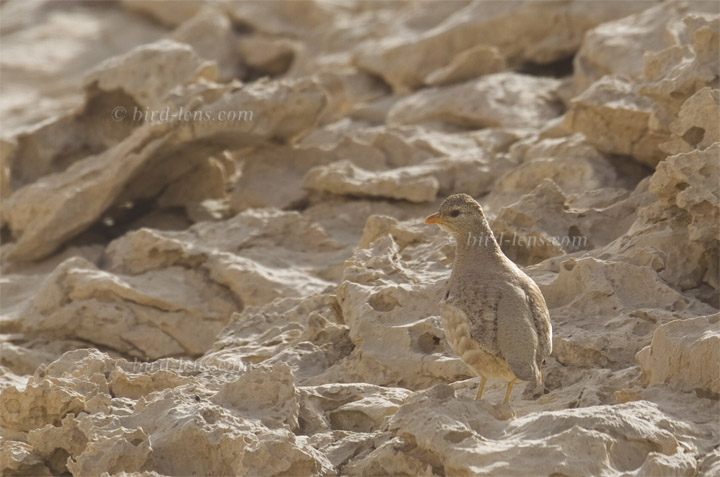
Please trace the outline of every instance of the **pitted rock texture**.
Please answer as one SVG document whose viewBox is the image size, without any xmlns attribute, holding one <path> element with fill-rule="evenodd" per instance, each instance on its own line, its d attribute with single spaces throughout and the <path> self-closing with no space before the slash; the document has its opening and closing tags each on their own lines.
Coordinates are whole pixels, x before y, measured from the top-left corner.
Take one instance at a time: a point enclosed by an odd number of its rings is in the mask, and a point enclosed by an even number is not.
<svg viewBox="0 0 720 477">
<path fill-rule="evenodd" d="M 1 132 L 0 143 L 0 410 L 2 475 L 237 475 L 346 476 L 594 475 L 711 476 L 720 473 L 720 89 L 720 7 L 713 1 L 617 2 L 572 0 L 560 2 L 456 0 L 440 2 L 206 1 L 32 2 L 9 0 L 0 4 Z M 439 307 L 454 256 L 453 238 L 422 222 L 446 196 L 462 191 L 480 200 L 503 251 L 537 282 L 549 306 L 554 351 L 543 367 L 543 383 L 535 388 L 519 381 L 511 401 L 515 417 L 502 405 L 505 383 L 489 381 L 482 400 L 473 400 L 479 379 L 454 355 L 445 338 Z"/>
</svg>

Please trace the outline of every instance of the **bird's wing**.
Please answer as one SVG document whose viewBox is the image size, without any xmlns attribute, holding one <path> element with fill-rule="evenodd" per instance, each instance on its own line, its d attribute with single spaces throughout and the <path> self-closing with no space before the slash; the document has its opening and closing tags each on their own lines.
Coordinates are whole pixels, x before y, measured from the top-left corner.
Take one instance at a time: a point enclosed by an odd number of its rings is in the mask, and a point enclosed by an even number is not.
<svg viewBox="0 0 720 477">
<path fill-rule="evenodd" d="M 537 384 L 539 383 L 540 375 L 537 363 L 538 337 L 534 323 L 535 319 L 529 303 L 528 295 L 522 287 L 514 286 L 502 294 L 498 302 L 497 311 L 498 316 L 497 325 L 497 340 L 501 354 L 517 378 Z"/>
<path fill-rule="evenodd" d="M 538 343 L 537 360 L 538 364 L 542 363 L 552 352 L 552 328 L 548 309 L 543 296 L 537 285 L 530 279 L 526 291 L 530 309 L 533 313 L 533 323 L 537 333 Z"/>
<path fill-rule="evenodd" d="M 501 294 L 492 287 L 467 287 L 461 292 L 457 294 L 458 299 L 452 300 L 452 304 L 463 312 L 467 317 L 470 329 L 470 336 L 487 352 L 498 357 L 501 357 L 497 336 L 498 312 L 498 304 Z"/>
</svg>

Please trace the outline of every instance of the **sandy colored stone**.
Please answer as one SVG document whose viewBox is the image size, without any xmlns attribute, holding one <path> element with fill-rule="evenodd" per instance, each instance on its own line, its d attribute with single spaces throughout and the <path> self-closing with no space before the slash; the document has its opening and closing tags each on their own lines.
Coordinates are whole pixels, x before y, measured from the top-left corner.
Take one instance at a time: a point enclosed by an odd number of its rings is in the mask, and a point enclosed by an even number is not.
<svg viewBox="0 0 720 477">
<path fill-rule="evenodd" d="M 3 472 L 7 475 L 26 475 L 49 476 L 53 475 L 49 468 L 46 466 L 42 457 L 34 453 L 31 445 L 17 441 L 5 441 L 0 452 Z"/>
<path fill-rule="evenodd" d="M 659 149 L 659 145 L 669 139 L 669 132 L 663 129 L 654 128 L 652 122 L 654 105 L 651 99 L 638 93 L 635 85 L 620 77 L 614 76 L 605 76 L 591 85 L 581 94 L 572 100 L 569 111 L 565 115 L 565 128 L 584 134 L 589 143 L 606 153 L 630 156 L 652 168 L 667 155 Z"/>
<path fill-rule="evenodd" d="M 705 149 L 720 141 L 720 94 L 720 90 L 705 87 L 689 98 L 682 106 L 677 118 L 668 126 L 673 134 L 671 141 L 660 145 L 661 149 L 672 155 L 686 152 L 690 152 L 694 149 Z"/>
<path fill-rule="evenodd" d="M 165 100 L 171 90 L 177 86 L 203 78 L 210 81 L 216 80 L 216 67 L 203 60 L 190 46 L 168 40 L 162 40 L 155 43 L 138 47 L 124 55 L 114 57 L 99 65 L 87 74 L 84 81 L 87 88 L 95 88 L 105 91 L 121 89 L 134 98 L 141 107 L 141 112 L 145 109 L 154 110 L 165 105 Z M 143 73 L 138 76 L 138 71 Z M 166 73 L 159 74 L 162 70 Z"/>
<path fill-rule="evenodd" d="M 714 315 L 673 321 L 660 326 L 655 330 L 651 344 L 638 352 L 637 358 L 651 385 L 665 385 L 676 386 L 685 391 L 697 391 L 720 395 L 720 373 L 717 368 L 708 364 L 717 362 L 720 358 L 720 315 Z"/>
<path fill-rule="evenodd" d="M 171 26 L 175 26 L 194 17 L 200 10 L 205 2 L 204 0 L 172 0 L 165 3 L 151 3 L 135 0 L 122 0 L 122 6 L 132 12 L 149 16 L 164 25 Z"/>
<path fill-rule="evenodd" d="M 415 167 L 400 168 L 384 173 L 373 173 L 357 167 L 351 161 L 339 161 L 327 166 L 319 166 L 308 171 L 304 181 L 304 186 L 310 189 L 342 195 L 354 195 L 376 197 L 384 197 L 394 199 L 407 200 L 413 202 L 432 202 L 436 197 L 439 185 L 433 177 L 423 177 L 423 170 Z"/>
<path fill-rule="evenodd" d="M 580 92 L 605 75 L 617 74 L 636 81 L 642 79 L 645 52 L 657 52 L 673 44 L 682 41 L 679 37 L 683 27 L 682 20 L 689 12 L 698 12 L 717 13 L 716 9 L 712 2 L 696 1 L 687 2 L 664 2 L 632 15 L 613 21 L 602 23 L 585 34 L 582 45 L 574 59 L 574 67 L 573 78 L 576 91 Z"/>
<path fill-rule="evenodd" d="M 460 53 L 454 58 L 450 64 L 432 72 L 424 79 L 424 83 L 431 86 L 440 86 L 468 80 L 483 75 L 496 73 L 506 69 L 506 61 L 501 55 L 496 47 L 484 45 L 478 45 Z"/>
<path fill-rule="evenodd" d="M 0 420 L 3 430 L 1 475 L 477 475 L 716 475 L 720 467 L 716 362 L 720 297 L 718 230 L 718 10 L 714 2 L 324 2 L 77 2 L 61 6 L 44 0 L 2 4 L 0 183 L 2 234 L 0 248 Z M 517 385 L 512 396 L 516 419 L 505 420 L 503 382 L 487 382 L 483 401 L 474 401 L 478 383 L 447 346 L 438 307 L 455 254 L 452 238 L 421 223 L 446 196 L 463 191 L 481 202 L 495 233 L 505 237 L 504 251 L 542 288 L 553 323 L 553 354 L 544 361 L 542 386 Z M 243 112 L 240 121 L 112 120 L 112 110 L 182 110 L 212 116 L 222 111 Z M 560 246 L 542 247 L 531 239 L 556 237 Z M 583 247 L 562 246 L 562 239 L 587 239 Z"/>
<path fill-rule="evenodd" d="M 5 252 L 5 258 L 16 260 L 37 259 L 53 251 L 65 241 L 88 227 L 115 202 L 122 204 L 158 193 L 170 181 L 187 173 L 195 163 L 208 160 L 208 156 L 234 144 L 251 143 L 259 138 L 295 136 L 312 123 L 325 105 L 325 95 L 312 80 L 283 84 L 254 84 L 245 89 L 229 93 L 201 109 L 213 117 L 220 111 L 237 111 L 244 107 L 250 111 L 261 104 L 275 114 L 261 115 L 252 121 L 203 123 L 181 122 L 174 129 L 170 123 L 149 124 L 135 130 L 128 138 L 102 153 L 78 161 L 65 171 L 44 177 L 37 182 L 17 192 L 3 204 L 2 218 L 9 226 L 17 240 L 13 247 Z M 71 183 L 76 176 L 83 176 L 82 186 L 78 187 Z M 267 95 L 273 97 L 276 102 L 266 101 Z M 289 98 L 294 98 L 287 109 Z"/>
<path fill-rule="evenodd" d="M 391 124 L 410 124 L 431 121 L 440 121 L 467 127 L 477 128 L 501 126 L 506 127 L 539 127 L 542 123 L 559 115 L 561 111 L 555 92 L 559 85 L 559 81 L 549 78 L 539 78 L 512 73 L 503 72 L 440 89 L 421 90 L 397 102 L 388 114 L 387 121 Z"/>
<path fill-rule="evenodd" d="M 246 72 L 246 68 L 241 59 L 237 57 L 235 45 L 238 40 L 237 36 L 233 31 L 231 21 L 220 9 L 209 6 L 191 15 L 173 31 L 171 36 L 174 41 L 188 44 L 201 57 L 215 62 L 217 66 L 217 79 L 222 82 L 230 81 L 235 78 L 242 78 Z M 176 8 L 175 12 L 179 15 L 183 8 L 187 8 L 194 2 L 188 2 L 184 5 L 175 3 Z M 170 4 L 166 4 L 165 11 L 171 10 Z M 137 7 L 143 8 L 140 4 L 136 2 Z"/>
<path fill-rule="evenodd" d="M 417 31 L 396 27 L 389 36 L 368 40 L 355 49 L 355 62 L 361 67 L 380 75 L 398 92 L 417 89 L 429 74 L 456 61 L 457 56 L 478 45 L 495 46 L 511 65 L 527 61 L 538 63 L 548 63 L 571 55 L 579 48 L 585 31 L 602 22 L 626 16 L 646 8 L 640 4 L 613 4 L 611 8 L 604 2 L 570 2 L 559 6 L 537 2 L 520 3 L 472 2 L 462 6 L 433 28 Z M 523 31 L 522 37 L 518 38 L 517 31 Z"/>
<path fill-rule="evenodd" d="M 679 29 L 677 43 L 657 52 L 650 52 L 646 55 L 644 65 L 644 79 L 638 92 L 651 98 L 676 115 L 684 102 L 696 92 L 706 86 L 716 87 L 717 78 L 720 73 L 720 47 L 718 43 L 720 36 L 720 17 L 715 15 L 690 14 L 683 18 L 684 28 Z M 662 118 L 668 120 L 674 116 Z"/>
<path fill-rule="evenodd" d="M 494 472 L 513 474 L 531 468 L 544 474 L 561 473 L 584 473 L 619 472 L 650 467 L 659 455 L 666 459 L 667 468 L 686 475 L 695 468 L 695 462 L 687 457 L 679 445 L 678 434 L 690 437 L 692 429 L 677 420 L 670 421 L 651 403 L 639 402 L 616 406 L 600 406 L 593 408 L 571 410 L 560 415 L 549 413 L 539 413 L 506 423 L 485 418 L 489 404 L 468 399 L 454 399 L 452 388 L 445 390 L 441 384 L 423 395 L 410 400 L 398 411 L 389 424 L 389 429 L 397 435 L 403 436 L 409 444 L 401 451 L 409 457 L 426 451 L 438 457 L 433 466 L 441 467 L 446 474 L 471 475 L 483 469 L 492 468 Z M 552 453 L 553 458 L 538 462 L 535 447 L 522 442 L 534 435 L 554 444 L 545 450 Z M 617 438 L 627 443 L 621 448 L 611 445 Z M 619 425 L 612 425 L 608 422 L 623 422 Z M 454 416 L 449 422 L 446 416 Z"/>
<path fill-rule="evenodd" d="M 299 296 L 321 292 L 330 284 L 324 276 L 331 260 L 343 260 L 338 253 L 343 250 L 319 225 L 294 212 L 282 212 L 270 209 L 250 209 L 227 221 L 198 223 L 194 228 L 180 232 L 166 232 L 144 228 L 127 234 L 109 245 L 108 254 L 115 273 L 125 272 L 134 275 L 146 273 L 173 273 L 174 267 L 188 267 L 202 272 L 216 286 L 226 287 L 243 306 L 264 304 L 282 296 Z M 296 264 L 297 268 L 284 269 L 289 263 Z"/>
</svg>

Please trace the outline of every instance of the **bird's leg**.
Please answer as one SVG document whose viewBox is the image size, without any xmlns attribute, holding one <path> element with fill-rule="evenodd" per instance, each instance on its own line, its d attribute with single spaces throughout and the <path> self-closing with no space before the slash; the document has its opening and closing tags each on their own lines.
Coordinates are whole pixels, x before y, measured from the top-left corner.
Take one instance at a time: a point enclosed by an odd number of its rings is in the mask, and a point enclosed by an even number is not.
<svg viewBox="0 0 720 477">
<path fill-rule="evenodd" d="M 485 376 L 481 376 L 481 379 L 477 394 L 476 395 L 475 399 L 481 399 L 487 379 Z"/>
<path fill-rule="evenodd" d="M 514 381 L 509 381 L 508 384 L 505 396 L 503 403 L 505 404 L 509 402 L 510 397 L 514 383 Z"/>
</svg>

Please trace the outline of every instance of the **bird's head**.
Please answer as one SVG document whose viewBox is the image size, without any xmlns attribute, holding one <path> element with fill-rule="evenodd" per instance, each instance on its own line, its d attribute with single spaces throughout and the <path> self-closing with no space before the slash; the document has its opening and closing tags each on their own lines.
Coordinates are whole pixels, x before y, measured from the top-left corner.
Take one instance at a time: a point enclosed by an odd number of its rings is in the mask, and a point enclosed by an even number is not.
<svg viewBox="0 0 720 477">
<path fill-rule="evenodd" d="M 487 222 L 481 207 L 469 194 L 455 194 L 446 198 L 441 205 L 438 212 L 427 217 L 425 221 L 426 224 L 436 224 L 449 233 L 456 236 L 461 236 L 471 232 L 475 232 L 480 228 L 487 228 Z"/>
</svg>

